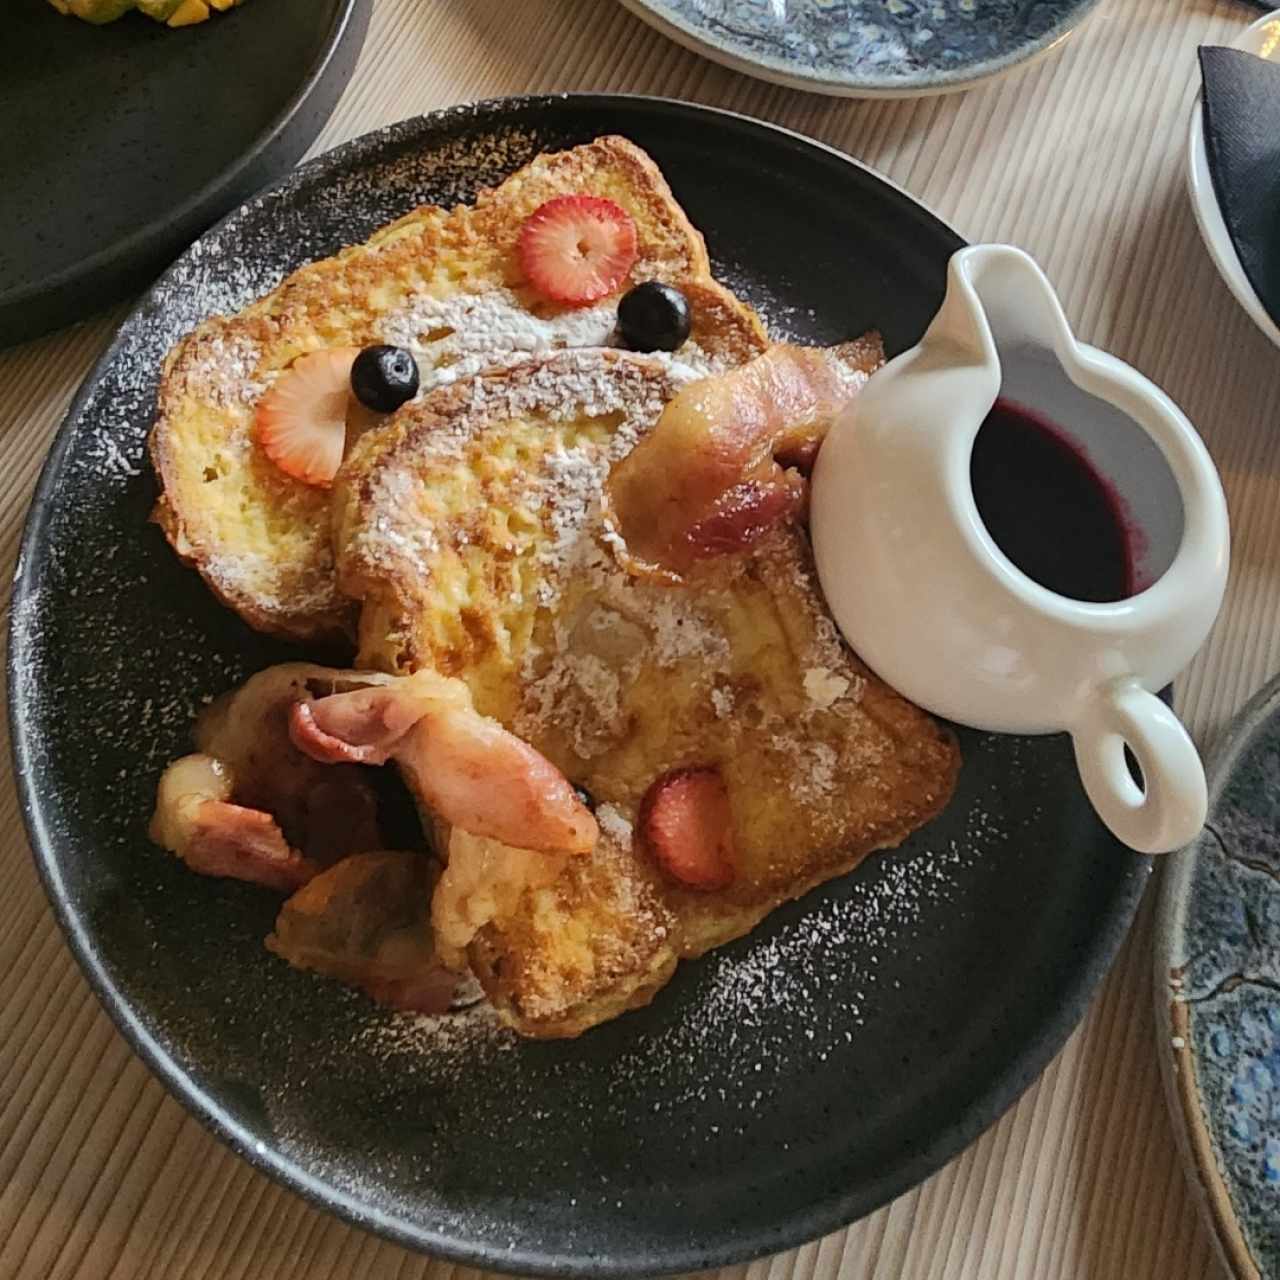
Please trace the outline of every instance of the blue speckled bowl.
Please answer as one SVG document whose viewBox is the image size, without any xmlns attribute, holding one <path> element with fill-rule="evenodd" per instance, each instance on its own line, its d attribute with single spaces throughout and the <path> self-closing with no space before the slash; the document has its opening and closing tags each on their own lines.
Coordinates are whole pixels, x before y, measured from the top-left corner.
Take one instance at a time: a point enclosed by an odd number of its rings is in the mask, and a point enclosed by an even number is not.
<svg viewBox="0 0 1280 1280">
<path fill-rule="evenodd" d="M 795 88 L 836 95 L 867 97 L 910 96 L 954 91 L 998 75 L 1046 53 L 1075 28 L 1097 0 L 621 0 L 628 8 L 681 44 L 734 69 Z"/>
<path fill-rule="evenodd" d="M 1211 802 L 1209 823 L 1198 841 L 1169 861 L 1163 873 L 1156 944 L 1156 1000 L 1162 1063 L 1175 1122 L 1192 1181 L 1231 1274 L 1250 1280 L 1280 1280 L 1280 682 L 1277 678 L 1246 706 L 1213 754 L 1210 765 Z"/>
</svg>

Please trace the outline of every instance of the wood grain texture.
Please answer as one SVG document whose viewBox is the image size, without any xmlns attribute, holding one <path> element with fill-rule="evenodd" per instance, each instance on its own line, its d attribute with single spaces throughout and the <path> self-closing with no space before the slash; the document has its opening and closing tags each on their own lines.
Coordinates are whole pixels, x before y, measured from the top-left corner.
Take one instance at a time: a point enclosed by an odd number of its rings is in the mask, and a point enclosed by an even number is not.
<svg viewBox="0 0 1280 1280">
<path fill-rule="evenodd" d="M 853 102 L 821 98 L 754 82 L 678 49 L 609 0 L 379 0 L 359 69 L 315 150 L 408 115 L 467 99 L 530 91 L 584 89 L 646 92 L 700 101 L 762 117 L 822 139 L 883 171 L 972 238 L 1013 240 L 1033 252 L 1059 286 L 1067 314 L 1082 336 L 1119 354 L 1162 383 L 1200 428 L 1222 471 L 1234 525 L 1234 572 L 1220 623 L 1179 689 L 1180 708 L 1203 743 L 1280 664 L 1280 357 L 1234 303 L 1201 247 L 1183 187 L 1182 163 L 1198 43 L 1223 41 L 1257 15 L 1244 5 L 1193 0 L 1106 0 L 1061 50 L 1028 71 L 971 93 L 916 101 Z M 367 1280 L 441 1280 L 478 1274 L 420 1258 L 326 1217 L 237 1161 L 179 1108 L 133 1056 L 97 1006 L 62 943 L 32 868 L 6 763 L 0 791 L 0 1261 L 0 1280 Z M 926 1183 L 853 1227 L 786 1255 L 719 1273 L 727 1280 L 1202 1280 L 1218 1271 L 1183 1178 L 1164 1108 L 1153 1044 L 1149 908 L 1082 1026 L 1040 1080 L 980 1141 Z M 7 593 L 23 515 L 45 451 L 73 392 L 119 321 L 121 310 L 0 355 L 0 589 Z"/>
</svg>

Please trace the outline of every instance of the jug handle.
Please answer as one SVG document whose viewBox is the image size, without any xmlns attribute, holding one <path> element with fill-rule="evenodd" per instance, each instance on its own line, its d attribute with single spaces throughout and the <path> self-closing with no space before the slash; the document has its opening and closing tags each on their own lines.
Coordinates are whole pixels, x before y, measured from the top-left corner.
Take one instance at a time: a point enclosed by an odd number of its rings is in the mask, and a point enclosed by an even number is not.
<svg viewBox="0 0 1280 1280">
<path fill-rule="evenodd" d="M 1087 699 L 1081 716 L 1072 729 L 1074 752 L 1085 791 L 1102 820 L 1121 841 L 1140 852 L 1151 854 L 1169 852 L 1188 844 L 1201 830 L 1207 813 L 1207 789 L 1201 757 L 1185 728 L 1167 705 L 1129 676 L 1103 686 Z M 1130 774 L 1123 750 L 1127 744 L 1142 772 L 1143 786 L 1137 786 Z"/>
</svg>

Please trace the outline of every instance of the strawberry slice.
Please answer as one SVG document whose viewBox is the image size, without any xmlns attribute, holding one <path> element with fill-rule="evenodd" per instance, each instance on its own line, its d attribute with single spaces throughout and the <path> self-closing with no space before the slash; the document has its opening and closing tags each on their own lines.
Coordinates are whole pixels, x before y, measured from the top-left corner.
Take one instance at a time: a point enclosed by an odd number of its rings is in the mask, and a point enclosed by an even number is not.
<svg viewBox="0 0 1280 1280">
<path fill-rule="evenodd" d="M 624 209 L 609 199 L 584 195 L 565 195 L 546 201 L 523 223 L 518 240 L 518 259 L 529 284 L 547 299 L 575 306 L 594 302 L 614 292 L 626 278 L 637 258 L 637 235 L 634 221 Z"/>
<path fill-rule="evenodd" d="M 706 891 L 725 889 L 735 877 L 731 814 L 727 789 L 717 767 L 680 768 L 659 777 L 650 786 L 641 805 L 638 822 L 641 838 L 664 873 L 684 887 Z"/>
<path fill-rule="evenodd" d="M 309 353 L 298 358 L 277 380 L 258 402 L 254 427 L 255 438 L 273 464 L 290 476 L 308 485 L 329 486 L 341 463 L 344 452 L 351 369 L 361 348 L 341 347 Z"/>
</svg>

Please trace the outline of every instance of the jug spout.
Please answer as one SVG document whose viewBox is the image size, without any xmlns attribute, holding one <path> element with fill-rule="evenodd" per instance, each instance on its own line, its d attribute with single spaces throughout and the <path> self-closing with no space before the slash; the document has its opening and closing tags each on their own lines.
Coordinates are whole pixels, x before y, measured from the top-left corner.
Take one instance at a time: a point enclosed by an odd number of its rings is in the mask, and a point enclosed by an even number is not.
<svg viewBox="0 0 1280 1280">
<path fill-rule="evenodd" d="M 978 729 L 1023 733 L 1072 732 L 1084 787 L 1103 820 L 1120 839 L 1145 852 L 1164 851 L 1191 839 L 1203 818 L 1206 788 L 1195 746 L 1155 693 L 1186 665 L 1207 635 L 1223 596 L 1229 550 L 1226 504 L 1212 461 L 1192 426 L 1164 393 L 1119 359 L 1075 340 L 1053 288 L 1028 254 L 1009 246 L 979 244 L 956 253 L 949 264 L 945 300 L 920 343 L 879 369 L 832 427 L 817 456 L 810 492 L 810 531 L 821 587 L 838 628 L 867 666 L 902 694 L 933 713 Z M 1133 575 L 1121 595 L 1077 598 L 1030 576 L 996 541 L 980 510 L 973 483 L 975 442 L 1001 390 L 1034 420 L 1040 395 L 1070 408 L 1076 419 L 1061 422 L 1064 435 L 1080 447 L 1057 450 L 1053 457 L 1112 458 L 1135 496 L 1113 484 L 1106 492 L 1131 515 L 1152 493 L 1169 542 L 1168 559 L 1139 587 Z M 1075 524 L 1052 525 L 1013 467 L 1000 473 L 1001 495 L 1031 506 L 1027 524 L 1073 555 Z M 1129 780 L 1125 745 L 1139 761 L 1143 785 Z M 1108 542 L 1108 566 L 1122 554 Z"/>
<path fill-rule="evenodd" d="M 956 253 L 949 262 L 947 290 L 944 301 L 922 340 L 921 347 L 941 346 L 949 349 L 950 357 L 999 371 L 999 348 L 1022 344 L 1037 346 L 1060 353 L 1074 340 L 1055 292 L 1033 259 L 1020 249 L 1008 245 L 986 244 L 969 247 Z"/>
</svg>

